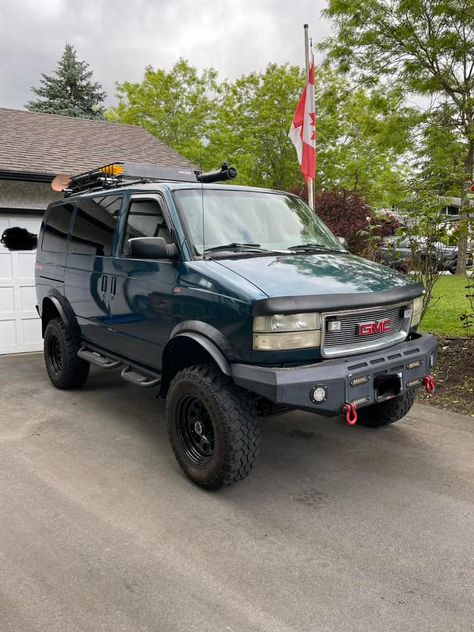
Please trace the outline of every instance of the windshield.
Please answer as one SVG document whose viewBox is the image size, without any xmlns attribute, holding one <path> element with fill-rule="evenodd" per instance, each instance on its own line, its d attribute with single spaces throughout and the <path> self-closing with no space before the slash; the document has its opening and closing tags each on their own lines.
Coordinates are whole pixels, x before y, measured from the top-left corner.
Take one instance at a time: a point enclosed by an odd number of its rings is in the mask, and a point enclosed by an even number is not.
<svg viewBox="0 0 474 632">
<path fill-rule="evenodd" d="M 340 243 L 302 200 L 292 195 L 254 191 L 202 189 L 187 189 L 174 192 L 182 218 L 185 222 L 197 254 L 201 255 L 207 251 L 228 245 L 230 249 L 248 244 L 248 251 L 253 244 L 263 250 L 285 250 L 298 247 L 304 248 L 306 244 L 339 251 L 345 251 Z"/>
</svg>

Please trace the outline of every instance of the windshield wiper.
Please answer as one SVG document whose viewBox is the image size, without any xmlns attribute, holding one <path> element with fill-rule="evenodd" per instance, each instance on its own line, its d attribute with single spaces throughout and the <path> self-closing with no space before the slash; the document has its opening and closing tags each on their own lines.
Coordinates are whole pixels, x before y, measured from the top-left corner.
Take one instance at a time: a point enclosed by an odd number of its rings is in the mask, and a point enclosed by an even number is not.
<svg viewBox="0 0 474 632">
<path fill-rule="evenodd" d="M 261 248 L 260 244 L 252 243 L 246 243 L 232 242 L 228 244 L 222 245 L 204 249 L 204 253 L 216 252 L 223 250 L 249 250 L 266 251 L 266 249 Z"/>
<path fill-rule="evenodd" d="M 301 244 L 288 247 L 288 250 L 295 251 L 299 251 L 297 250 L 303 251 L 322 250 L 330 252 L 341 252 L 342 250 L 335 249 L 322 244 L 314 243 L 304 243 L 306 244 Z"/>
</svg>

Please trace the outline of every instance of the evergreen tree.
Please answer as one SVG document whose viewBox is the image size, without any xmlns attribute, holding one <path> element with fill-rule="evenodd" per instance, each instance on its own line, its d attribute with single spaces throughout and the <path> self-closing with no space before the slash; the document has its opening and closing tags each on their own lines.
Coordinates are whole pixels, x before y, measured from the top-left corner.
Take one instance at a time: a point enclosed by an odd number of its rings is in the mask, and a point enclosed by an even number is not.
<svg viewBox="0 0 474 632">
<path fill-rule="evenodd" d="M 30 102 L 25 106 L 31 111 L 63 115 L 73 117 L 103 120 L 103 103 L 106 93 L 101 90 L 102 86 L 98 83 L 91 80 L 93 73 L 86 62 L 77 60 L 76 51 L 72 45 L 66 43 L 64 52 L 53 75 L 42 74 L 41 85 L 31 89 L 40 98 Z"/>
</svg>

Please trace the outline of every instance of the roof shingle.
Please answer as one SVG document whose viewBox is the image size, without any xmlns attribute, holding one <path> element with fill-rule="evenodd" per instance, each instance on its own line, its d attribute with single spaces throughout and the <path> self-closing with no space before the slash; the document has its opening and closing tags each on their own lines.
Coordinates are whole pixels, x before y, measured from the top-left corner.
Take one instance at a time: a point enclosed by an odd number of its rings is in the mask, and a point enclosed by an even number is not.
<svg viewBox="0 0 474 632">
<path fill-rule="evenodd" d="M 193 166 L 186 159 L 143 129 L 135 126 L 55 115 L 0 108 L 0 172 L 18 172 L 53 176 L 62 173 L 72 175 L 116 161 L 126 160 L 170 166 Z"/>
</svg>

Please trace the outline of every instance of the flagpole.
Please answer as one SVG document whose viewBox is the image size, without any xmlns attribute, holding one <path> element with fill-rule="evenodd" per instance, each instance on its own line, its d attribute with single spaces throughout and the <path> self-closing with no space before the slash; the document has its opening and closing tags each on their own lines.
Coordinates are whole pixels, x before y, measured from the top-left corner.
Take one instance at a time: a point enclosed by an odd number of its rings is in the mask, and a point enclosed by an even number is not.
<svg viewBox="0 0 474 632">
<path fill-rule="evenodd" d="M 308 80 L 309 75 L 310 59 L 309 33 L 308 24 L 304 24 L 305 57 L 306 80 Z M 308 204 L 313 211 L 314 209 L 314 182 L 313 178 L 308 178 L 307 182 L 308 200 Z"/>
</svg>

